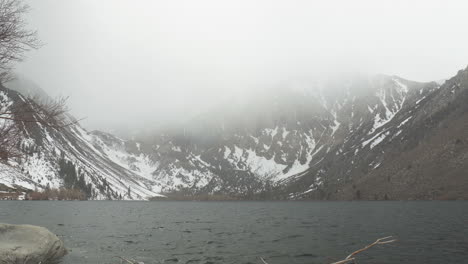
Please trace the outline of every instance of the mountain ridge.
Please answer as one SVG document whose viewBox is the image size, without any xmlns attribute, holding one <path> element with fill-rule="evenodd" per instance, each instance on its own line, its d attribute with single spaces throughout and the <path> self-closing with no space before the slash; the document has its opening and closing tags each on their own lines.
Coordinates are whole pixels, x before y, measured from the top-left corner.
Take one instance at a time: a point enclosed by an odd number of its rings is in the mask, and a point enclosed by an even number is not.
<svg viewBox="0 0 468 264">
<path fill-rule="evenodd" d="M 447 199 L 466 198 L 457 186 L 442 186 L 444 181 L 432 179 L 431 184 L 420 182 L 422 172 L 409 174 L 401 169 L 410 166 L 401 158 L 420 160 L 418 146 L 426 144 L 443 148 L 447 142 L 436 145 L 437 132 L 430 135 L 435 138 L 423 135 L 436 130 L 428 120 L 439 119 L 452 125 L 454 129 L 449 135 L 459 138 L 456 144 L 464 146 L 463 126 L 451 124 L 456 120 L 461 124 L 467 123 L 463 105 L 464 91 L 468 84 L 466 68 L 441 85 L 435 82 L 422 83 L 407 80 L 397 76 L 381 75 L 351 79 L 346 81 L 336 80 L 315 84 L 316 89 L 307 90 L 282 87 L 244 100 L 242 110 L 236 105 L 225 104 L 178 127 L 152 136 L 126 140 L 101 131 L 88 132 L 79 126 L 73 127 L 64 132 L 69 137 L 61 141 L 80 149 L 68 155 L 80 156 L 83 160 L 67 158 L 85 167 L 93 163 L 101 173 L 98 178 L 85 173 L 84 181 L 92 186 L 92 199 L 144 199 L 161 193 L 186 197 L 213 195 L 243 199 L 335 199 L 339 200 L 362 199 L 370 200 L 397 199 Z M 448 173 L 464 186 L 466 177 L 458 167 Z M 465 148 L 458 147 L 459 168 L 466 168 Z M 126 186 L 130 184 L 136 191 L 135 198 L 127 194 Z M 104 179 L 111 179 L 110 187 L 102 187 Z M 60 136 L 53 133 L 54 141 L 60 141 Z M 412 182 L 400 175 L 411 175 Z M 57 185 L 64 180 L 56 175 Z M 452 111 L 460 112 L 458 116 L 453 117 Z M 434 162 L 433 157 L 423 164 Z M 34 177 L 22 177 L 33 181 Z M 401 186 L 414 186 L 409 189 Z M 43 132 L 41 137 L 48 138 Z"/>
</svg>

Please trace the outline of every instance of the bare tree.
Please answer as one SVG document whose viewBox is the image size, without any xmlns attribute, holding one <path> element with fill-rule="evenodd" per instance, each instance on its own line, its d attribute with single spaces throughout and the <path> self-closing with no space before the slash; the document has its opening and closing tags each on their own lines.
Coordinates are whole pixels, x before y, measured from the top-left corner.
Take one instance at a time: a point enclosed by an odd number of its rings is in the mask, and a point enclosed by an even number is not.
<svg viewBox="0 0 468 264">
<path fill-rule="evenodd" d="M 19 128 L 13 124 L 13 121 L 7 120 L 0 120 L 0 160 L 6 161 L 9 158 L 18 157 L 20 154 L 16 146 L 16 142 L 19 142 L 20 138 Z"/>
<path fill-rule="evenodd" d="M 19 95 L 17 100 L 22 102 L 16 102 L 11 106 L 4 109 L 0 108 L 0 119 L 26 123 L 39 123 L 49 127 L 60 128 L 74 123 L 77 121 L 67 121 L 68 119 L 65 114 L 69 111 L 66 105 L 67 98 L 59 98 L 55 100 L 46 100 L 35 97 L 31 98 L 27 98 Z"/>
<path fill-rule="evenodd" d="M 11 70 L 13 69 L 14 63 L 24 60 L 24 53 L 30 50 L 39 48 L 41 44 L 37 37 L 37 31 L 27 29 L 25 19 L 24 21 L 24 16 L 30 9 L 28 5 L 24 4 L 22 0 L 0 0 L 0 81 L 3 83 L 11 79 Z"/>
<path fill-rule="evenodd" d="M 39 48 L 41 44 L 37 37 L 37 31 L 27 29 L 27 25 L 24 19 L 24 15 L 29 11 L 29 6 L 21 0 L 0 0 L 0 93 L 0 126 L 0 160 L 3 160 L 20 155 L 17 146 L 27 123 L 38 123 L 45 126 L 55 128 L 60 128 L 77 122 L 77 120 L 72 120 L 65 114 L 68 110 L 65 106 L 66 98 L 62 98 L 55 100 L 47 100 L 36 98 L 27 98 L 4 88 L 2 84 L 12 79 L 12 72 L 14 64 L 23 60 L 25 52 L 30 50 Z"/>
<path fill-rule="evenodd" d="M 79 121 L 73 119 L 65 113 L 69 112 L 66 106 L 66 98 L 60 98 L 56 100 L 41 100 L 38 98 L 27 98 L 10 90 L 8 93 L 3 93 L 3 98 L 0 98 L 0 160 L 7 160 L 7 159 L 21 156 L 18 145 L 26 130 L 29 123 L 36 123 L 49 128 L 58 129 L 74 124 Z M 1 99 L 7 99 L 4 101 Z"/>
</svg>

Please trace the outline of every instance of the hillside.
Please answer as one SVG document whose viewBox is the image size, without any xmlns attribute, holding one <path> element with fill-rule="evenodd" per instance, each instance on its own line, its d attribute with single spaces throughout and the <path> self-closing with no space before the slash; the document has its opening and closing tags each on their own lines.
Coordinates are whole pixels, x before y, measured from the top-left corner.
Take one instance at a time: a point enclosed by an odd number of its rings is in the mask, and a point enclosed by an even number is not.
<svg viewBox="0 0 468 264">
<path fill-rule="evenodd" d="M 162 193 L 196 198 L 206 194 L 243 199 L 446 199 L 468 198 L 463 191 L 468 185 L 468 150 L 467 146 L 468 106 L 468 68 L 441 85 L 435 82 L 425 83 L 414 82 L 395 76 L 353 76 L 309 83 L 301 86 L 291 83 L 272 89 L 256 92 L 240 100 L 221 103 L 217 108 L 175 128 L 131 140 L 126 140 L 101 131 L 88 132 L 79 125 L 70 126 L 60 131 L 35 124 L 20 124 L 24 135 L 20 144 L 25 156 L 16 160 L 10 160 L 8 170 L 4 170 L 0 182 L 11 186 L 15 184 L 30 188 L 44 188 L 47 184 L 56 187 L 64 184 L 65 177 L 59 167 L 66 163 L 75 168 L 77 181 L 81 178 L 93 199 L 142 199 Z M 2 104 L 7 105 L 9 101 L 21 100 L 21 95 L 2 87 Z"/>
<path fill-rule="evenodd" d="M 90 199 L 144 199 L 158 194 L 153 191 L 154 181 L 138 176 L 115 163 L 101 151 L 93 146 L 93 136 L 83 129 L 78 123 L 59 129 L 42 125 L 41 123 L 23 122 L 15 122 L 14 124 L 18 129 L 20 135 L 16 146 L 21 154 L 16 157 L 12 157 L 0 165 L 0 183 L 13 188 L 20 186 L 31 189 L 57 188 L 63 186 L 70 188 L 78 188 L 85 192 Z M 27 102 L 21 94 L 0 86 L 0 104 L 3 109 L 13 108 L 17 105 Z M 30 119 L 41 120 L 41 116 L 32 113 Z M 68 116 L 69 121 L 73 121 L 73 117 Z M 20 107 L 35 107 L 30 105 Z M 2 122 L 13 122 L 2 120 Z M 24 112 L 34 112 L 26 110 Z"/>
</svg>

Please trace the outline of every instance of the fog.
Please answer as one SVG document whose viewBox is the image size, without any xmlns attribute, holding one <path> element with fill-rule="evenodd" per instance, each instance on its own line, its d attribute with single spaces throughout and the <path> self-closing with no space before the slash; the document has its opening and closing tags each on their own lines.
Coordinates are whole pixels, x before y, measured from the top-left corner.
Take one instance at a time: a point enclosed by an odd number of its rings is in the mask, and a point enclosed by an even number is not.
<svg viewBox="0 0 468 264">
<path fill-rule="evenodd" d="M 86 119 L 82 122 L 87 128 L 105 130 L 161 126 L 168 122 L 183 120 L 203 111 L 231 96 L 254 89 L 271 87 L 286 80 L 339 72 L 354 72 L 395 74 L 411 80 L 424 81 L 440 80 L 451 76 L 468 64 L 467 1 L 289 1 L 230 1 L 208 0 L 193 1 L 95 0 L 66 1 L 60 0 L 29 0 L 31 9 L 27 19 L 31 28 L 37 29 L 44 46 L 40 49 L 27 54 L 27 60 L 17 65 L 17 71 L 37 83 L 52 96 L 68 96 L 72 115 Z"/>
</svg>

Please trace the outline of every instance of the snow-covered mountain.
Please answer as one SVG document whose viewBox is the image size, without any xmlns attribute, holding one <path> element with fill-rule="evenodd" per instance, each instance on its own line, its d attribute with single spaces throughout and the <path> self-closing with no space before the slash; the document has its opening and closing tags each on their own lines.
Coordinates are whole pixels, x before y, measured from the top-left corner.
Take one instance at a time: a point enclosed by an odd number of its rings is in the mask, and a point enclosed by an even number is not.
<svg viewBox="0 0 468 264">
<path fill-rule="evenodd" d="M 211 193 L 250 198 L 261 195 L 270 197 L 299 198 L 322 187 L 332 176 L 328 175 L 326 168 L 335 157 L 342 157 L 346 148 L 351 147 L 354 153 L 367 152 L 377 147 L 387 137 L 395 136 L 386 129 L 388 124 L 408 109 L 439 88 L 439 84 L 411 82 L 395 76 L 378 75 L 370 77 L 364 76 L 351 78 L 344 80 L 315 83 L 306 89 L 298 89 L 288 86 L 271 90 L 257 94 L 239 104 L 224 103 L 222 107 L 185 124 L 175 133 L 168 132 L 139 144 L 149 146 L 145 154 L 154 164 L 152 175 L 153 179 L 164 182 L 165 186 L 162 191 L 183 191 L 190 194 Z M 395 134 L 410 119 L 400 120 L 399 126 L 392 128 Z M 296 181 L 305 178 L 309 179 L 305 185 L 297 186 Z M 376 169 L 381 161 L 378 156 L 371 165 Z M 312 175 L 311 169 L 322 167 Z"/>
<path fill-rule="evenodd" d="M 143 199 L 161 193 L 183 195 L 215 194 L 240 198 L 321 199 L 362 199 L 457 198 L 464 197 L 459 190 L 468 184 L 462 169 L 468 165 L 467 134 L 463 132 L 468 120 L 466 108 L 468 85 L 468 68 L 442 84 L 412 82 L 396 76 L 356 76 L 302 84 L 290 83 L 276 88 L 258 92 L 234 102 L 224 102 L 213 110 L 175 128 L 132 140 L 121 139 L 111 134 L 98 131 L 88 132 L 76 124 L 60 131 L 35 124 L 22 124 L 23 136 L 20 146 L 25 155 L 9 162 L 10 167 L 0 164 L 0 182 L 10 186 L 17 184 L 27 188 L 64 185 L 67 178 L 64 174 L 64 166 L 74 166 L 77 181 L 86 188 L 93 199 Z M 1 87 L 0 103 L 4 105 L 22 98 L 17 93 Z M 450 174 L 437 177 L 425 168 L 437 164 Z M 448 177 L 455 177 L 457 184 L 447 185 Z"/>
<path fill-rule="evenodd" d="M 0 164 L 0 183 L 10 187 L 21 186 L 28 189 L 43 189 L 47 187 L 56 188 L 63 186 L 79 188 L 86 192 L 91 199 L 144 199 L 158 194 L 155 190 L 156 183 L 140 176 L 112 161 L 111 157 L 93 145 L 98 139 L 77 124 L 58 129 L 38 123 L 28 122 L 14 122 L 20 132 L 20 136 L 17 143 L 17 147 L 21 154 L 16 157 L 9 158 L 4 164 Z M 0 86 L 0 104 L 3 109 L 13 108 L 15 105 L 24 104 L 29 107 L 33 107 L 23 96 L 13 91 Z M 34 119 L 41 120 L 41 116 L 34 114 L 28 120 Z M 13 122 L 15 121 L 2 120 L 2 122 Z M 68 117 L 71 121 L 73 117 Z"/>
</svg>

